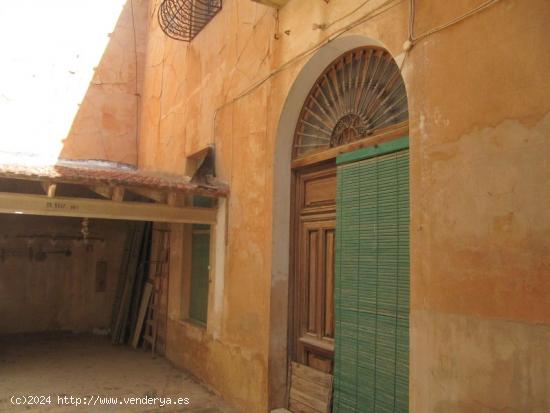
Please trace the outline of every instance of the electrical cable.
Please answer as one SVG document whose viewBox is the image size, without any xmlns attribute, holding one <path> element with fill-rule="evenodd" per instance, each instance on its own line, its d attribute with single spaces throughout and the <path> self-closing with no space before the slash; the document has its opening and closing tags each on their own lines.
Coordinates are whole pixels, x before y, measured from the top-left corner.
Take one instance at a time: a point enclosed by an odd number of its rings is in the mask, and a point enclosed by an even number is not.
<svg viewBox="0 0 550 413">
<path fill-rule="evenodd" d="M 310 55 L 329 43 L 333 41 L 357 26 L 366 22 L 384 13 L 399 4 L 403 2 L 403 0 L 387 0 L 375 9 L 366 14 L 328 36 L 311 48 L 295 56 L 271 72 L 266 76 L 253 84 L 236 96 L 218 107 L 214 112 L 213 127 L 211 143 L 215 145 L 215 126 L 218 113 L 226 107 L 246 96 L 261 86 L 270 79 L 286 69 L 291 65 L 301 59 Z"/>
<path fill-rule="evenodd" d="M 311 48 L 295 56 L 280 66 L 233 98 L 218 107 L 214 112 L 213 127 L 211 143 L 215 144 L 215 126 L 218 113 L 226 107 L 246 96 L 294 63 L 301 59 L 310 55 L 329 43 L 333 41 L 345 33 L 362 24 L 400 4 L 404 0 L 387 0 L 377 8 L 372 10 L 366 14 L 328 36 Z M 488 0 L 468 12 L 445 23 L 424 32 L 417 36 L 414 35 L 414 25 L 416 10 L 414 0 L 409 0 L 410 7 L 409 14 L 409 44 L 405 49 L 405 55 L 399 69 L 402 70 L 406 59 L 413 45 L 419 41 L 437 32 L 445 29 L 477 13 L 482 11 L 501 0 Z M 351 15 L 368 3 L 371 0 L 367 0 L 358 7 L 349 13 L 334 21 L 329 24 L 325 28 L 329 27 Z"/>
<path fill-rule="evenodd" d="M 352 15 L 362 8 L 364 6 L 372 0 L 365 0 L 364 2 L 360 4 L 360 5 L 350 12 L 344 15 L 330 23 L 325 25 L 319 25 L 319 27 L 322 27 L 324 31 L 325 30 L 331 27 L 341 21 Z"/>
<path fill-rule="evenodd" d="M 488 0 L 476 7 L 460 16 L 455 18 L 444 24 L 435 27 L 431 29 L 424 32 L 417 36 L 414 35 L 414 23 L 416 11 L 415 8 L 415 0 L 410 0 L 409 27 L 409 40 L 414 44 L 420 40 L 460 22 L 465 19 L 480 12 L 493 5 L 501 0 Z"/>
<path fill-rule="evenodd" d="M 411 43 L 412 46 L 413 39 L 414 23 L 416 10 L 415 9 L 415 5 L 414 0 L 409 0 L 409 11 L 408 32 L 408 39 Z"/>
</svg>

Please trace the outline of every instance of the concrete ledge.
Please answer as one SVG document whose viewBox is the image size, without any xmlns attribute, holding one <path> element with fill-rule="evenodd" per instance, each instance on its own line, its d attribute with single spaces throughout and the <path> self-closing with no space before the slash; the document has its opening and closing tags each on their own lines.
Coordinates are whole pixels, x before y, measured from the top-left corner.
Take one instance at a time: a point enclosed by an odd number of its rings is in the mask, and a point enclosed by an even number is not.
<svg viewBox="0 0 550 413">
<path fill-rule="evenodd" d="M 280 8 L 287 4 L 289 0 L 251 0 L 253 1 L 262 4 L 272 7 Z"/>
</svg>

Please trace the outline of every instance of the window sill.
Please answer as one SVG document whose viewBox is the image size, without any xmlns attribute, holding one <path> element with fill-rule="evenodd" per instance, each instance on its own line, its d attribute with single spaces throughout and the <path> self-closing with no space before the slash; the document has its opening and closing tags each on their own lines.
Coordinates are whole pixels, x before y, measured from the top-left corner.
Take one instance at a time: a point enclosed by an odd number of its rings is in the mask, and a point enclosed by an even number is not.
<svg viewBox="0 0 550 413">
<path fill-rule="evenodd" d="M 207 325 L 189 318 L 185 319 L 181 319 L 177 321 L 179 324 L 186 327 L 190 327 L 206 331 L 206 329 Z"/>
</svg>

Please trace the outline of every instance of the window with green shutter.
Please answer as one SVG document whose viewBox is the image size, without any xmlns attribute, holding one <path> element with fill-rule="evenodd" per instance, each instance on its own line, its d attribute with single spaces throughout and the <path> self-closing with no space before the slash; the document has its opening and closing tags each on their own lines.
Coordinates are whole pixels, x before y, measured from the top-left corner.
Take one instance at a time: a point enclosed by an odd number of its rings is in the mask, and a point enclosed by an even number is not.
<svg viewBox="0 0 550 413">
<path fill-rule="evenodd" d="M 207 225 L 194 224 L 192 227 L 191 277 L 189 318 L 202 324 L 206 324 L 207 320 L 208 294 L 209 288 L 210 243 L 210 227 Z"/>
<path fill-rule="evenodd" d="M 191 228 L 192 229 L 191 242 L 191 282 L 190 287 L 189 318 L 192 320 L 202 324 L 206 324 L 207 320 L 208 299 L 209 287 L 210 256 L 210 239 L 211 233 L 209 225 L 199 224 L 193 224 Z M 209 198 L 199 197 L 195 197 L 193 201 L 193 206 L 199 206 L 208 207 L 212 206 L 212 200 Z"/>
<path fill-rule="evenodd" d="M 409 297 L 410 293 L 409 244 L 409 168 L 408 137 L 337 157 L 337 224 L 335 274 L 335 354 L 333 411 L 337 413 L 408 412 L 409 340 Z"/>
</svg>

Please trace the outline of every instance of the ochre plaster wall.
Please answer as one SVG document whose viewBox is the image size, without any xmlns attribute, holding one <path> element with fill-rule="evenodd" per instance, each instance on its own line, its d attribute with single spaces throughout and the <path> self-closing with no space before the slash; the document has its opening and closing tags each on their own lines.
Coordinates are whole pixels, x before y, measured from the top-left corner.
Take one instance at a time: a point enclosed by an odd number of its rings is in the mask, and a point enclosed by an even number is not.
<svg viewBox="0 0 550 413">
<path fill-rule="evenodd" d="M 80 237 L 81 223 L 80 219 L 25 216 L 0 214 L 0 253 L 2 257 L 0 265 L 0 334 L 57 331 L 89 332 L 96 328 L 109 328 L 124 247 L 127 225 L 124 221 L 113 221 L 89 220 L 90 236 L 104 240 L 91 241 L 88 249 L 81 240 L 61 239 L 55 240 L 49 237 Z M 96 291 L 96 264 L 99 260 L 107 263 L 105 291 Z M 72 255 L 68 257 L 62 254 L 49 254 L 41 260 L 37 252 L 62 251 L 70 249 Z M 34 252 L 31 259 L 29 249 Z"/>
<path fill-rule="evenodd" d="M 98 159 L 133 164 L 137 163 L 138 118 L 147 30 L 148 0 L 57 0 L 53 2 L 30 0 L 5 1 L 0 4 L 0 37 L 4 39 L 0 62 L 0 152 L 30 155 L 37 162 L 53 162 L 59 157 L 69 159 Z M 18 162 L 25 161 L 20 156 Z"/>
<path fill-rule="evenodd" d="M 543 347 L 548 346 L 550 335 L 550 217 L 547 206 L 550 199 L 550 167 L 547 148 L 550 141 L 550 51 L 544 22 L 550 15 L 550 3 L 543 1 L 503 1 L 482 14 L 424 41 L 412 53 L 416 58 L 407 71 L 411 109 L 412 167 L 412 220 L 411 407 L 414 412 L 467 412 L 471 411 L 544 412 L 550 409 L 550 357 Z M 419 31 L 434 24 L 433 18 L 419 19 Z M 419 9 L 419 16 L 429 16 L 428 11 Z"/>
<path fill-rule="evenodd" d="M 411 412 L 550 411 L 550 356 L 542 348 L 548 345 L 550 318 L 550 218 L 547 206 L 550 201 L 550 165 L 546 157 L 550 131 L 550 44 L 546 42 L 550 5 L 546 0 L 502 0 L 485 11 L 420 41 L 407 56 L 402 69 L 409 95 L 411 154 L 411 289 Z M 287 299 L 271 295 L 271 262 L 280 258 L 272 254 L 273 180 L 273 163 L 279 119 L 286 98 L 307 57 L 293 61 L 264 82 L 264 77 L 383 2 L 375 1 L 323 31 L 311 28 L 314 23 L 330 23 L 357 7 L 360 2 L 291 0 L 279 13 L 249 0 L 225 0 L 223 10 L 190 45 L 165 38 L 157 25 L 154 12 L 158 0 L 151 3 L 144 86 L 140 167 L 183 174 L 186 156 L 213 142 L 216 146 L 218 178 L 230 184 L 225 238 L 223 284 L 215 283 L 223 305 L 205 331 L 180 321 L 177 307 L 169 314 L 168 358 L 189 369 L 245 412 L 266 412 L 269 388 L 275 405 L 285 387 L 269 385 L 268 356 L 285 350 L 270 349 L 269 337 L 276 315 L 269 314 L 273 301 Z M 393 7 L 346 32 L 379 40 L 401 63 L 403 42 L 407 39 L 408 2 L 398 0 Z M 418 2 L 415 25 L 416 34 L 443 23 L 481 4 L 482 0 L 439 1 Z M 176 264 L 171 267 L 171 284 L 181 274 Z M 262 85 L 240 98 L 241 93 L 260 81 Z"/>
</svg>

